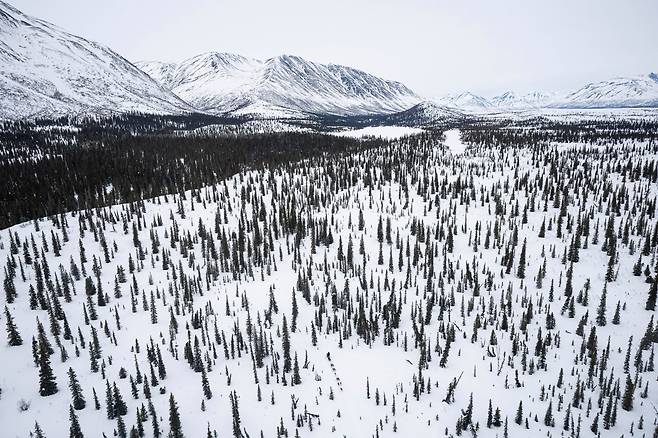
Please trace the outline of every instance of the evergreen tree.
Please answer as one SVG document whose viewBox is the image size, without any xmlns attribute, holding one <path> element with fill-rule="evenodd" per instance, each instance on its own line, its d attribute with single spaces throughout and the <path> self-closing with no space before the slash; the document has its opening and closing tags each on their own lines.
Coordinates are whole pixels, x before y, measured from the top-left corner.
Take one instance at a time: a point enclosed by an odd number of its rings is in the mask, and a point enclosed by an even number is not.
<svg viewBox="0 0 658 438">
<path fill-rule="evenodd" d="M 39 392 L 42 397 L 49 396 L 58 392 L 58 389 L 53 371 L 51 367 L 49 355 L 46 344 L 43 341 L 39 343 L 39 381 L 40 387 Z"/>
<path fill-rule="evenodd" d="M 234 391 L 229 394 L 231 404 L 232 414 L 232 426 L 233 434 L 234 438 L 242 438 L 243 436 L 241 429 L 241 422 L 240 418 L 237 393 Z"/>
<path fill-rule="evenodd" d="M 75 410 L 80 410 L 85 408 L 86 402 L 82 393 L 82 390 L 75 373 L 73 369 L 69 368 L 68 372 L 69 380 L 69 387 L 71 391 L 73 400 L 73 406 Z"/>
<path fill-rule="evenodd" d="M 599 305 L 597 311 L 596 321 L 599 326 L 605 326 L 607 321 L 606 318 L 606 310 L 607 288 L 607 281 L 605 281 L 604 288 L 601 297 Z"/>
<path fill-rule="evenodd" d="M 519 262 L 517 272 L 517 277 L 521 279 L 525 279 L 526 259 L 526 239 L 524 239 L 519 259 Z"/>
<path fill-rule="evenodd" d="M 287 322 L 286 316 L 283 314 L 282 344 L 283 348 L 283 358 L 284 356 L 283 370 L 286 374 L 290 372 L 292 368 L 292 364 L 290 352 L 290 340 Z"/>
<path fill-rule="evenodd" d="M 552 401 L 550 401 L 547 410 L 544 417 L 544 425 L 548 427 L 552 427 L 553 423 L 552 406 Z"/>
<path fill-rule="evenodd" d="M 633 408 L 633 402 L 634 386 L 633 382 L 628 374 L 626 376 L 626 385 L 622 400 L 622 408 L 626 411 L 631 411 Z"/>
<path fill-rule="evenodd" d="M 70 406 L 69 412 L 70 420 L 70 433 L 69 438 L 84 438 L 77 416 L 75 413 L 73 406 Z"/>
<path fill-rule="evenodd" d="M 658 275 L 652 280 L 645 307 L 646 310 L 654 311 L 656 308 L 656 302 L 658 294 Z"/>
<path fill-rule="evenodd" d="M 521 425 L 521 424 L 523 420 L 523 410 L 522 403 L 520 400 L 515 417 L 515 423 L 519 425 Z"/>
<path fill-rule="evenodd" d="M 184 438 L 181 421 L 178 409 L 173 393 L 169 396 L 169 419 L 170 431 L 168 437 L 171 438 Z"/>
<path fill-rule="evenodd" d="M 45 438 L 45 436 L 38 422 L 35 422 L 35 426 L 34 437 L 37 438 Z"/>
<path fill-rule="evenodd" d="M 13 320 L 12 316 L 8 309 L 5 305 L 6 326 L 8 338 L 8 344 L 11 346 L 18 346 L 22 345 L 23 341 Z"/>
<path fill-rule="evenodd" d="M 206 399 L 210 400 L 212 397 L 212 393 L 205 368 L 206 367 L 202 368 L 202 388 Z"/>
</svg>

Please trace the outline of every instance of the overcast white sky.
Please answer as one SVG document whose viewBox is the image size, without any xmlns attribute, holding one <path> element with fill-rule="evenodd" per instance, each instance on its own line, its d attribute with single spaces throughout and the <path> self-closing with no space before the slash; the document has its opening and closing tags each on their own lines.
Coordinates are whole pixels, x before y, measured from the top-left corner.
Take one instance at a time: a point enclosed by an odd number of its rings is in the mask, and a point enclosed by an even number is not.
<svg viewBox="0 0 658 438">
<path fill-rule="evenodd" d="M 573 88 L 588 82 L 621 75 L 642 74 L 658 70 L 658 0 L 336 0 L 328 1 L 306 0 L 8 0 L 16 7 L 28 14 L 50 21 L 71 32 L 107 45 L 128 59 L 178 61 L 206 51 L 232 52 L 263 59 L 285 53 L 298 55 L 313 61 L 339 63 L 359 68 L 388 79 L 400 80 L 420 94 L 432 97 L 464 90 L 489 95 L 511 89 L 519 92 Z"/>
</svg>

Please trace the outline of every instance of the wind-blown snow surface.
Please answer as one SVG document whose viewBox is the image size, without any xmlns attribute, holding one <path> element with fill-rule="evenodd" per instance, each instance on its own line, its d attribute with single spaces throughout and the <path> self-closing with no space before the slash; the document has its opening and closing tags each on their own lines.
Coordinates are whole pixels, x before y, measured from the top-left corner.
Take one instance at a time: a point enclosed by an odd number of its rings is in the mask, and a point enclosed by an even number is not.
<svg viewBox="0 0 658 438">
<path fill-rule="evenodd" d="M 140 62 L 136 64 L 157 81 L 199 110 L 217 114 L 232 112 L 241 115 L 252 114 L 270 116 L 270 111 L 274 111 L 274 116 L 285 116 L 286 111 L 341 115 L 383 114 L 406 110 L 422 100 L 402 83 L 382 79 L 353 68 L 332 64 L 321 64 L 305 60 L 297 56 L 284 55 L 268 59 L 264 61 L 233 54 L 212 52 L 196 56 L 177 64 L 157 62 Z"/>
<path fill-rule="evenodd" d="M 162 88 L 147 75 L 125 59 L 108 48 L 69 33 L 47 22 L 26 15 L 0 0 L 0 119 L 14 119 L 40 117 L 55 117 L 71 114 L 92 114 L 134 111 L 156 113 L 177 113 L 193 111 L 191 107 L 170 92 Z"/>
<path fill-rule="evenodd" d="M 616 144 L 614 148 L 559 150 L 547 148 L 469 147 L 462 155 L 448 154 L 439 145 L 406 143 L 406 138 L 397 146 L 352 157 L 292 166 L 288 172 L 251 171 L 197 192 L 60 216 L 59 226 L 45 219 L 0 231 L 0 260 L 9 261 L 5 275 L 17 292 L 8 305 L 24 341 L 22 346 L 0 345 L 0 421 L 3 437 L 26 437 L 37 420 L 48 437 L 69 436 L 67 369 L 76 371 L 88 406 L 77 414 L 86 437 L 112 436 L 118 420 L 107 420 L 105 386 L 115 382 L 129 409 L 123 420 L 129 428 L 137 423 L 135 410 L 148 403 L 139 379 L 149 380 L 160 429 L 168 436 L 168 394 L 176 396 L 185 437 L 203 437 L 208 426 L 222 437 L 233 436 L 229 392 L 238 394 L 241 425 L 253 437 L 275 437 L 280 424 L 290 437 L 339 437 L 454 436 L 456 422 L 473 394 L 473 421 L 482 437 L 503 436 L 503 425 L 486 427 L 489 398 L 511 437 L 568 435 L 578 427 L 585 437 L 596 416 L 601 436 L 627 436 L 633 422 L 635 436 L 651 435 L 655 423 L 656 373 L 651 365 L 654 347 L 637 350 L 653 312 L 644 310 L 649 284 L 631 273 L 644 245 L 650 254 L 641 258 L 641 269 L 654 270 L 657 245 L 650 240 L 657 221 L 651 213 L 657 190 L 647 163 L 657 158 L 654 148 L 641 144 Z M 31 342 L 39 319 L 55 352 L 50 358 L 60 391 L 48 397 L 39 397 L 38 368 L 34 366 Z M 637 382 L 632 411 L 615 408 L 616 424 L 604 429 L 602 412 L 617 403 L 625 388 L 624 359 L 631 334 L 629 377 Z M 299 363 L 301 383 L 291 386 L 293 373 L 283 371 L 283 316 L 292 328 L 294 296 L 300 313 L 291 337 L 291 354 Z M 618 230 L 612 282 L 607 284 L 607 325 L 595 324 L 611 247 Z M 189 351 L 206 370 L 213 397 L 204 401 L 202 374 L 191 369 L 184 351 L 189 340 Z M 91 330 L 98 332 L 100 371 L 90 371 Z M 566 296 L 566 269 L 573 265 L 573 292 Z M 160 350 L 167 377 L 158 376 L 156 348 Z M 450 382 L 460 377 L 453 399 L 445 400 Z M 522 243 L 527 241 L 527 265 L 519 262 Z M 513 421 L 520 401 L 523 405 L 520 426 Z M 611 323 L 617 303 L 620 307 L 620 325 Z M 21 398 L 32 404 L 26 412 L 17 411 Z M 147 437 L 152 437 L 150 414 L 143 425 Z M 85 275 L 96 286 L 86 298 Z M 126 282 L 117 282 L 119 265 L 125 268 Z M 555 424 L 543 424 L 550 405 Z M 98 306 L 99 285 L 109 302 Z M 84 321 L 94 306 L 99 318 Z M 252 362 L 259 353 L 264 354 L 262 367 Z M 94 410 L 93 390 L 98 394 L 100 410 Z M 59 343 L 69 357 L 62 363 Z M 526 268 L 525 278 L 519 278 L 519 265 Z M 582 336 L 576 332 L 580 321 L 584 321 Z M 537 237 L 543 223 L 547 236 Z M 72 266 L 83 272 L 76 280 Z M 607 385 L 609 395 L 597 398 Z M 35 309 L 30 310 L 30 286 Z M 62 244 L 57 256 L 53 242 Z M 69 326 L 72 337 L 61 334 Z M 271 305 L 270 289 L 278 310 Z"/>
</svg>

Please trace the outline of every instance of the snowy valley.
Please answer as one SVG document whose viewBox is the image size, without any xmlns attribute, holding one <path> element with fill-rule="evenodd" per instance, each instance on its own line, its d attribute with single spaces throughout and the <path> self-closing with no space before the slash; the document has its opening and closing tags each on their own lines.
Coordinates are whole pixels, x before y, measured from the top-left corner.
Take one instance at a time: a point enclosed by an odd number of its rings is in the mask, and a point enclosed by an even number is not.
<svg viewBox="0 0 658 438">
<path fill-rule="evenodd" d="M 0 297 L 0 438 L 166 438 L 350 438 L 437 437 L 658 438 L 658 374 L 656 370 L 658 273 L 658 77 L 655 73 L 594 82 L 567 92 L 500 93 L 488 98 L 467 91 L 429 100 L 398 81 L 384 79 L 355 68 L 288 55 L 258 58 L 210 50 L 180 61 L 130 61 L 110 49 L 27 14 L 0 0 L 0 257 L 3 287 Z M 372 18 L 370 11 L 358 21 L 361 27 Z M 395 58 L 388 46 L 380 52 Z"/>
</svg>

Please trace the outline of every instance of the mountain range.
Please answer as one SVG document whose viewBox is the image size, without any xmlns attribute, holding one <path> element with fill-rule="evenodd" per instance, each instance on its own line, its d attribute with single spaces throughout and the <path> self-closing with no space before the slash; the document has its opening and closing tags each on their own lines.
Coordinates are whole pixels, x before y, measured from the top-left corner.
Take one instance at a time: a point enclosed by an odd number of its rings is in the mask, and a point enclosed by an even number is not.
<svg viewBox="0 0 658 438">
<path fill-rule="evenodd" d="M 554 108 L 577 109 L 618 108 L 629 108 L 658 107 L 658 73 L 626 77 L 619 77 L 604 81 L 590 83 L 576 90 L 562 93 L 553 93 L 533 92 L 525 94 L 518 94 L 510 91 L 488 98 L 468 92 L 447 95 L 436 100 L 447 107 L 469 111 L 482 112 Z"/>
<path fill-rule="evenodd" d="M 233 54 L 212 52 L 196 56 L 179 63 L 141 62 L 135 64 L 164 87 L 201 111 L 216 114 L 226 113 L 276 115 L 292 112 L 341 115 L 359 115 L 393 113 L 405 110 L 422 101 L 414 92 L 399 82 L 384 80 L 359 70 L 339 65 L 314 63 L 297 56 L 284 55 L 264 60 L 255 59 Z"/>
<path fill-rule="evenodd" d="M 0 0 L 0 119 L 15 119 L 132 112 L 167 114 L 200 113 L 258 118 L 306 118 L 310 116 L 375 116 L 382 120 L 417 120 L 421 124 L 460 117 L 462 112 L 486 113 L 524 109 L 559 108 L 589 108 L 658 107 L 658 77 L 655 73 L 592 83 L 571 92 L 550 94 L 538 92 L 519 95 L 511 91 L 489 98 L 466 92 L 428 101 L 401 83 L 383 79 L 354 68 L 333 64 L 320 64 L 289 54 L 261 60 L 228 53 L 205 53 L 177 63 L 159 62 L 130 62 L 109 48 L 69 33 L 48 22 L 28 16 Z"/>
</svg>

